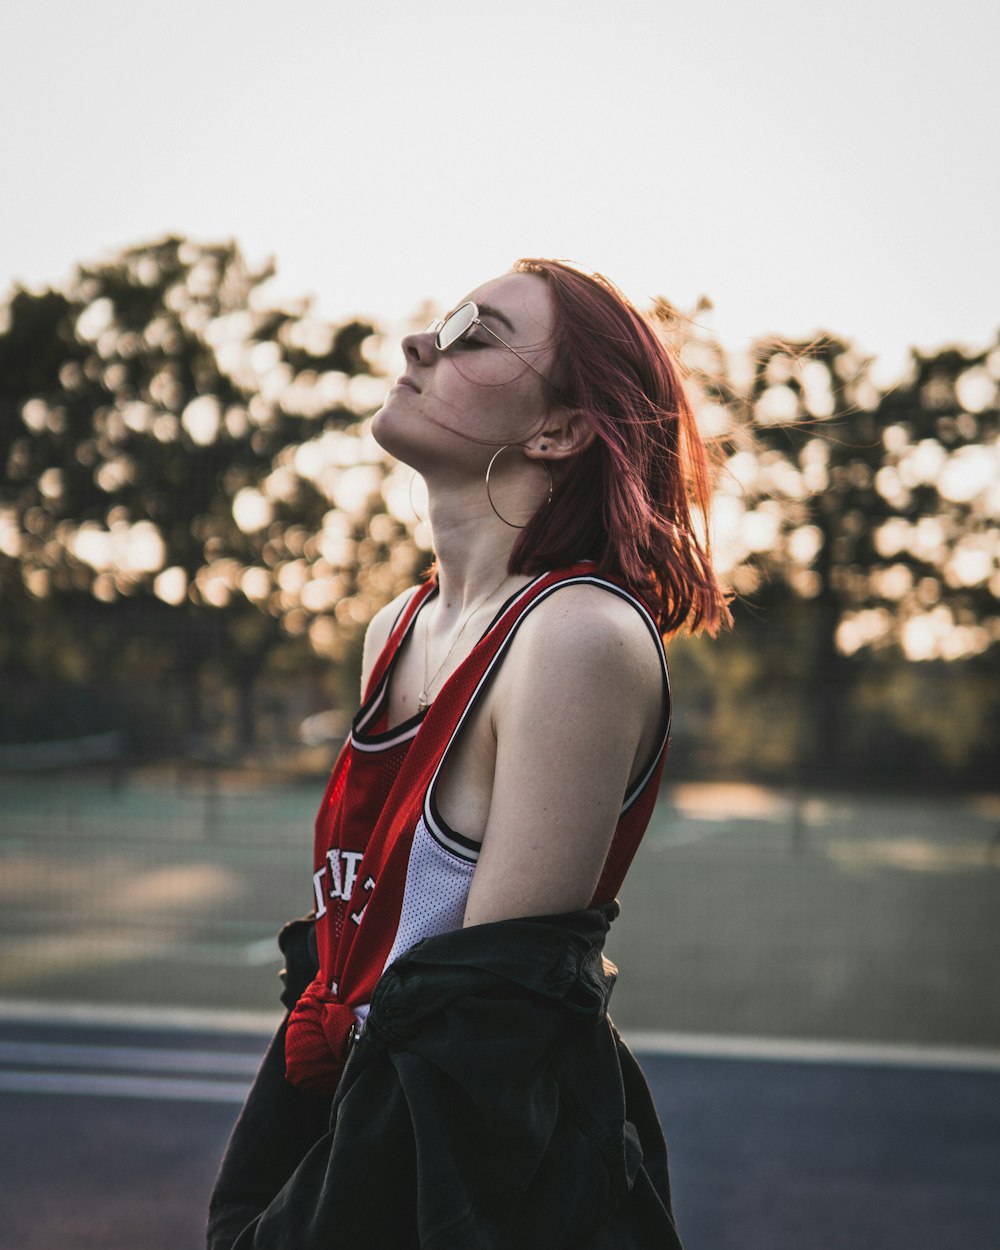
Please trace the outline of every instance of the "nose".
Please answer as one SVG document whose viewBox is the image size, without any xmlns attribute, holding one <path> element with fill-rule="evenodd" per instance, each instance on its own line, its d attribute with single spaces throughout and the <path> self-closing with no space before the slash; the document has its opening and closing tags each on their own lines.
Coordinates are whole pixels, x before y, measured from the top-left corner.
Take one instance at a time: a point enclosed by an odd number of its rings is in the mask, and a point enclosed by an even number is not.
<svg viewBox="0 0 1000 1250">
<path fill-rule="evenodd" d="M 408 334 L 403 337 L 402 344 L 404 354 L 408 362 L 424 365 L 431 363 L 435 353 L 434 338 L 433 332 L 429 331 Z"/>
</svg>

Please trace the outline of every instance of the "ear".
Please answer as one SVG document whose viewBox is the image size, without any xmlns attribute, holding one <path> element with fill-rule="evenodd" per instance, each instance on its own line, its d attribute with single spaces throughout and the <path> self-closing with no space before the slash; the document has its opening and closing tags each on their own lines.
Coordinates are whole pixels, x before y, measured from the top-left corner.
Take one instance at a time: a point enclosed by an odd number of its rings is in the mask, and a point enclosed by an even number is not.
<svg viewBox="0 0 1000 1250">
<path fill-rule="evenodd" d="M 555 461 L 568 459 L 583 452 L 595 441 L 596 434 L 589 416 L 585 411 L 578 409 L 558 408 L 547 418 L 544 428 L 530 439 L 524 448 L 524 454 L 533 459 Z"/>
</svg>

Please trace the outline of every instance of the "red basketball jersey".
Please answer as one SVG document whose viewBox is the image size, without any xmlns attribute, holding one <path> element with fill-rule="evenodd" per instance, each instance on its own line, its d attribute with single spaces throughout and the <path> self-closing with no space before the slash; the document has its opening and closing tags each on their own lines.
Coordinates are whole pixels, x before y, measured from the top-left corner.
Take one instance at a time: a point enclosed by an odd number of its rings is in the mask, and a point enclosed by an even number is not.
<svg viewBox="0 0 1000 1250">
<path fill-rule="evenodd" d="M 593 561 L 539 576 L 508 599 L 476 645 L 425 711 L 394 727 L 387 726 L 390 683 L 396 659 L 421 609 L 439 591 L 435 578 L 416 589 L 402 611 L 373 670 L 350 737 L 336 761 L 316 821 L 313 877 L 320 970 L 292 1013 L 287 1032 L 286 1069 L 293 1083 L 319 1093 L 333 1093 L 346 1055 L 352 1027 L 362 1026 L 374 987 L 385 968 L 417 940 L 462 927 L 467 896 L 478 857 L 479 844 L 448 827 L 436 807 L 435 788 L 445 760 L 466 719 L 498 669 L 523 619 L 550 595 L 567 585 L 593 584 L 630 602 L 645 620 L 660 654 L 664 687 L 664 707 L 660 738 L 649 762 L 627 791 L 592 904 L 612 900 L 618 891 L 648 823 L 656 798 L 669 740 L 670 702 L 667 668 L 659 632 L 646 604 L 626 587 L 595 573 Z"/>
</svg>

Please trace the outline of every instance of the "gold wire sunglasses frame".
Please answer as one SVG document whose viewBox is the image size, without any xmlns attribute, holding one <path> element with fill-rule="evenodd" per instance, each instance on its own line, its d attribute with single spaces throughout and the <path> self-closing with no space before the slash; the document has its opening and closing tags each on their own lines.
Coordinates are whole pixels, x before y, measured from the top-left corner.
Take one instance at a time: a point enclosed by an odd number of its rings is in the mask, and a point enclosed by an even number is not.
<svg viewBox="0 0 1000 1250">
<path fill-rule="evenodd" d="M 551 381 L 517 350 L 504 340 L 481 319 L 478 306 L 474 301 L 468 301 L 461 305 L 445 318 L 433 320 L 427 327 L 425 333 L 435 333 L 435 346 L 440 351 L 446 351 L 462 338 L 468 336 L 477 325 L 488 333 L 545 381 L 547 385 L 552 386 Z"/>
</svg>

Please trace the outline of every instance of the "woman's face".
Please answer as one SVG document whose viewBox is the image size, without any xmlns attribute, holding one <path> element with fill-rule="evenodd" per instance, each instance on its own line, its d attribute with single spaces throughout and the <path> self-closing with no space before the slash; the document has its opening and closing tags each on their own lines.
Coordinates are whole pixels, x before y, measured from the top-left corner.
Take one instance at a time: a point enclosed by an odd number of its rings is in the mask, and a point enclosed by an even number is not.
<svg viewBox="0 0 1000 1250">
<path fill-rule="evenodd" d="M 533 370 L 480 325 L 444 352 L 437 350 L 432 333 L 409 334 L 402 342 L 407 362 L 406 372 L 391 390 L 373 422 L 374 438 L 391 454 L 423 473 L 465 468 L 479 475 L 495 450 L 502 445 L 521 442 L 536 434 L 544 423 L 549 397 L 543 377 L 550 376 L 554 363 L 554 310 L 548 284 L 537 275 L 514 273 L 489 281 L 465 296 L 478 304 L 482 321 L 534 366 Z"/>
</svg>

